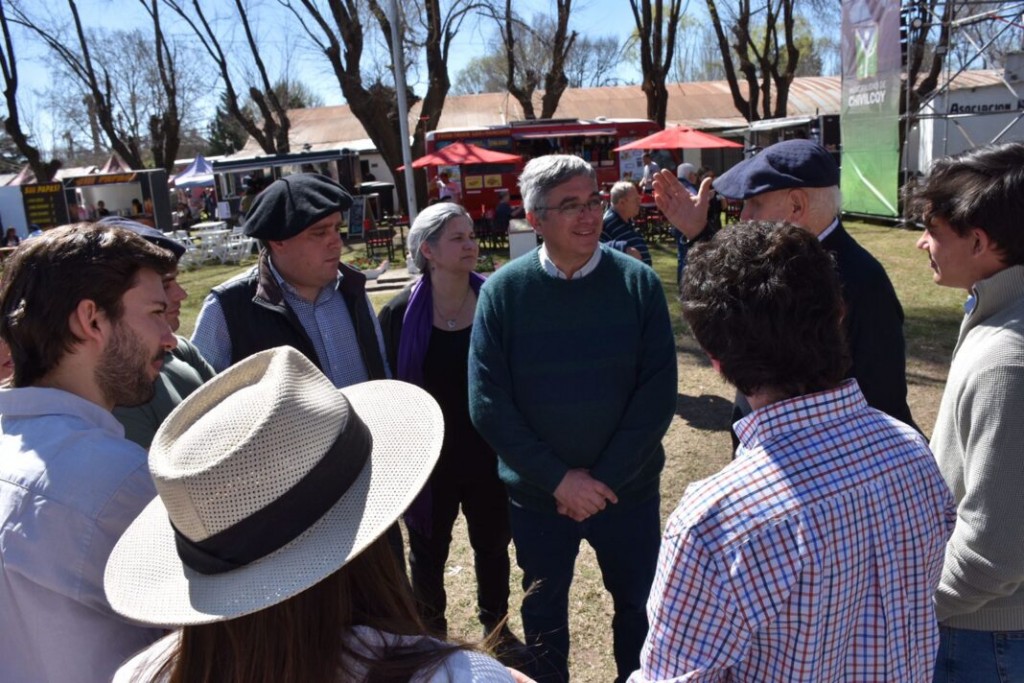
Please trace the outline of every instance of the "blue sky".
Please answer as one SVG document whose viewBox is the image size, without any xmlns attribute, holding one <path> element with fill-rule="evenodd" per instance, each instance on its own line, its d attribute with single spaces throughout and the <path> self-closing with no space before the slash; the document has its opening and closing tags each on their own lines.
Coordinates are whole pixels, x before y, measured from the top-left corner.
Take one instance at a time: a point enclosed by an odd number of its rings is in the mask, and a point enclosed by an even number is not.
<svg viewBox="0 0 1024 683">
<path fill-rule="evenodd" d="M 294 19 L 273 0 L 256 0 L 258 11 L 266 15 L 256 29 L 263 57 L 274 80 L 286 69 L 316 91 L 327 105 L 343 103 L 339 86 L 326 60 L 304 40 Z M 51 144 L 50 121 L 32 91 L 43 91 L 50 81 L 45 66 L 49 57 L 42 46 L 30 40 L 26 34 L 15 34 L 22 84 L 19 94 L 28 112 L 27 120 L 36 123 L 38 138 L 45 147 Z M 613 35 L 623 42 L 632 32 L 634 23 L 628 0 L 576 0 L 570 26 L 581 34 L 595 37 Z M 125 29 L 140 27 L 148 31 L 149 18 L 136 0 L 78 0 L 79 11 L 86 26 Z M 479 25 L 467 20 L 453 44 L 448 66 L 453 79 L 472 57 L 479 55 L 487 49 L 487 39 L 493 30 L 490 23 Z M 554 14 L 551 0 L 518 0 L 514 8 L 528 17 L 540 11 Z M 31 6 L 34 14 L 49 5 L 51 16 L 71 18 L 65 0 L 39 0 Z M 210 97 L 202 105 L 204 110 L 211 112 L 221 87 L 215 71 L 211 68 Z M 621 78 L 636 80 L 638 76 L 634 69 L 622 67 Z M 248 54 L 240 30 L 233 42 L 243 54 Z M 177 35 L 191 39 L 190 29 L 183 26 L 172 31 Z M 292 38 L 279 28 L 286 23 L 295 30 Z M 208 3 L 208 7 L 228 8 L 227 2 Z M 424 89 L 421 84 L 410 82 L 420 95 Z M 172 14 L 164 8 L 162 12 L 165 23 Z M 96 50 L 93 56 L 102 54 L 102 50 Z"/>
</svg>

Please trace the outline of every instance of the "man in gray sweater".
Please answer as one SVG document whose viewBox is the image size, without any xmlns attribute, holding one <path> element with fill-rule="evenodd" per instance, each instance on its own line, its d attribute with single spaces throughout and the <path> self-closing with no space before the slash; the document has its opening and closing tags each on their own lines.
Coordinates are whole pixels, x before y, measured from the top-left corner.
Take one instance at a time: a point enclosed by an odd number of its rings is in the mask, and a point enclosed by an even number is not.
<svg viewBox="0 0 1024 683">
<path fill-rule="evenodd" d="M 928 177 L 909 194 L 910 207 L 926 228 L 917 246 L 928 252 L 935 283 L 966 290 L 969 295 L 931 443 L 938 465 L 958 504 L 957 519 L 947 550 L 935 604 L 941 629 L 934 681 L 1024 681 L 1024 466 L 1020 449 L 1024 437 L 1024 260 L 1024 143 L 982 147 L 935 163 Z"/>
</svg>

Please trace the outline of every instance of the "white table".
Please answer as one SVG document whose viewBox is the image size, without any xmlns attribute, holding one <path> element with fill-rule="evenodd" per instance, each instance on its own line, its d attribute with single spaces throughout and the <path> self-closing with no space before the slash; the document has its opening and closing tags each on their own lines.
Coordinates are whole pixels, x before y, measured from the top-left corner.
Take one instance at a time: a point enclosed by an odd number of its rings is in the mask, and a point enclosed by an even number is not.
<svg viewBox="0 0 1024 683">
<path fill-rule="evenodd" d="M 199 241 L 197 245 L 200 252 L 201 261 L 216 260 L 223 263 L 225 254 L 225 249 L 227 241 L 230 235 L 230 230 L 224 229 L 207 229 L 199 231 L 194 237 Z"/>
<path fill-rule="evenodd" d="M 224 221 L 206 221 L 204 222 L 196 223 L 191 226 L 191 231 L 212 231 L 227 230 L 227 223 Z"/>
</svg>

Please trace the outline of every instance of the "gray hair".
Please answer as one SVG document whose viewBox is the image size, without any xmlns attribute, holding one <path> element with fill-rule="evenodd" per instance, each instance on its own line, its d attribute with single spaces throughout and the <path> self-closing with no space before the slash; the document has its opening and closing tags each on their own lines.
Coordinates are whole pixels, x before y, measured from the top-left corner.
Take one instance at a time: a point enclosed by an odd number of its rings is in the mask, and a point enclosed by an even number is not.
<svg viewBox="0 0 1024 683">
<path fill-rule="evenodd" d="M 556 187 L 576 177 L 587 176 L 596 184 L 596 173 L 590 163 L 579 157 L 571 155 L 552 154 L 534 158 L 527 163 L 518 181 L 525 211 L 531 212 L 543 205 L 549 192 Z"/>
<path fill-rule="evenodd" d="M 428 266 L 427 260 L 420 250 L 421 245 L 426 242 L 434 246 L 439 242 L 441 234 L 444 228 L 451 219 L 460 216 L 472 219 L 467 210 L 462 206 L 453 202 L 439 202 L 427 207 L 417 215 L 411 226 L 408 238 L 408 249 L 417 268 L 426 273 Z"/>
<path fill-rule="evenodd" d="M 689 180 L 692 176 L 697 175 L 698 171 L 697 167 L 693 164 L 688 162 L 683 162 L 677 168 L 677 177 Z"/>
<path fill-rule="evenodd" d="M 619 181 L 614 183 L 609 191 L 610 203 L 614 205 L 629 194 L 630 190 L 636 191 L 636 187 L 631 181 Z"/>
<path fill-rule="evenodd" d="M 836 216 L 840 215 L 843 199 L 841 190 L 839 186 L 832 186 L 826 189 L 828 193 L 829 208 L 832 216 Z"/>
</svg>

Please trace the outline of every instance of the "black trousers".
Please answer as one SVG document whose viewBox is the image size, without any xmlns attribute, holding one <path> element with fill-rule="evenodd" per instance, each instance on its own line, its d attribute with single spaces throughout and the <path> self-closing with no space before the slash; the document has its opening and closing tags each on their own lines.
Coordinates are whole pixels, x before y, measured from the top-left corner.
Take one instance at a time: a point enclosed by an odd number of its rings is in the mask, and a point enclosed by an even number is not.
<svg viewBox="0 0 1024 683">
<path fill-rule="evenodd" d="M 474 553 L 479 619 L 488 631 L 508 614 L 510 563 L 508 550 L 511 539 L 506 490 L 494 470 L 469 476 L 452 468 L 441 467 L 431 477 L 431 526 L 429 536 L 408 527 L 412 586 L 424 621 L 433 634 L 443 637 L 447 635 L 446 607 L 447 599 L 444 583 L 444 572 L 452 537 L 452 530 L 461 506 L 467 521 L 469 540 Z"/>
</svg>

